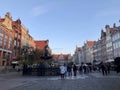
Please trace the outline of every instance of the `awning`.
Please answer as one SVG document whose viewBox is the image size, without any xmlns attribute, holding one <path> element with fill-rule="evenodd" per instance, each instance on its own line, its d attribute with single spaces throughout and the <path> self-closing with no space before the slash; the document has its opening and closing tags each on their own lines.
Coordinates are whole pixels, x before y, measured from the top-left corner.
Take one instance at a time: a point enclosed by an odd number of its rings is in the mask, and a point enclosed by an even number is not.
<svg viewBox="0 0 120 90">
<path fill-rule="evenodd" d="M 17 57 L 15 56 L 13 56 L 12 59 L 17 59 Z"/>
<path fill-rule="evenodd" d="M 106 62 L 113 62 L 115 60 L 113 59 L 109 59 L 109 60 L 104 61 Z"/>
<path fill-rule="evenodd" d="M 18 64 L 18 61 L 12 61 L 12 64 Z"/>
<path fill-rule="evenodd" d="M 96 62 L 95 61 L 95 65 L 98 65 L 102 62 L 100 61 Z"/>
</svg>

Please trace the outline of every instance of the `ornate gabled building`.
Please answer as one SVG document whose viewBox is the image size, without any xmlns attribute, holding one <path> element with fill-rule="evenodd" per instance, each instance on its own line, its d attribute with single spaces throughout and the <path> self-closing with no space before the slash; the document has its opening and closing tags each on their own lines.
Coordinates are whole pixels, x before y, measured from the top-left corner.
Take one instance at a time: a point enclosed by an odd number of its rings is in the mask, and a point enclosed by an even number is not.
<svg viewBox="0 0 120 90">
<path fill-rule="evenodd" d="M 21 35 L 22 37 L 21 32 L 21 20 L 19 19 L 17 20 L 12 22 L 12 29 L 14 30 L 14 34 L 13 47 L 12 56 L 12 60 L 20 60 L 21 46 Z"/>
<path fill-rule="evenodd" d="M 93 50 L 94 42 L 96 41 L 87 41 L 83 44 L 85 45 L 81 47 L 77 47 L 75 51 L 75 54 L 73 56 L 73 62 L 80 65 L 82 63 L 93 63 L 94 58 L 93 54 Z"/>
<path fill-rule="evenodd" d="M 53 58 L 55 63 L 58 65 L 65 64 L 69 64 L 67 63 L 72 62 L 72 58 L 71 54 L 53 54 Z"/>
<path fill-rule="evenodd" d="M 35 49 L 36 48 L 35 44 L 34 39 L 30 34 L 29 37 L 29 47 Z"/>
<path fill-rule="evenodd" d="M 99 41 L 95 41 L 94 44 L 93 49 L 93 53 L 94 61 L 99 62 L 101 62 L 102 58 L 101 60 L 101 53 L 102 55 L 101 50 L 101 40 L 97 40 Z"/>
<path fill-rule="evenodd" d="M 101 30 L 101 60 L 103 61 L 107 59 L 106 56 L 107 52 L 106 51 L 106 32 L 103 30 Z"/>
<path fill-rule="evenodd" d="M 85 53 L 85 46 L 82 46 L 81 51 L 81 60 L 82 58 L 81 62 L 84 63 L 85 63 L 85 58 L 86 60 Z"/>
<path fill-rule="evenodd" d="M 12 17 L 11 17 L 9 12 L 7 12 L 5 16 L 5 18 L 0 18 L 0 65 L 9 65 L 11 61 L 12 56 L 13 44 L 13 38 L 14 32 L 12 28 Z"/>
<path fill-rule="evenodd" d="M 42 50 L 46 47 L 44 46 L 48 46 L 49 42 L 49 40 L 35 40 L 36 49 L 37 48 Z"/>
<path fill-rule="evenodd" d="M 93 49 L 94 41 L 86 41 L 86 43 L 84 43 L 85 49 L 84 53 L 85 52 L 84 56 L 85 54 L 84 62 L 87 63 L 93 63 L 94 58 L 93 57 Z"/>
<path fill-rule="evenodd" d="M 47 40 L 38 41 L 34 41 L 34 39 L 29 33 L 28 29 L 22 24 L 20 19 L 18 19 L 15 21 L 13 21 L 11 16 L 9 12 L 7 12 L 4 18 L 0 18 L 0 65 L 9 65 L 13 64 L 12 61 L 21 60 L 26 60 L 30 59 L 30 55 L 32 56 L 34 53 L 34 51 L 33 51 L 36 47 L 37 45 L 37 48 L 42 49 L 47 49 L 47 52 L 48 50 L 49 54 L 51 54 L 51 50 L 48 45 L 49 41 Z"/>
<path fill-rule="evenodd" d="M 29 47 L 29 32 L 27 28 L 22 24 L 21 27 L 21 35 L 22 33 L 21 40 L 21 48 L 25 47 Z"/>
<path fill-rule="evenodd" d="M 113 50 L 112 37 L 112 32 L 114 32 L 114 28 L 112 28 L 108 25 L 106 25 L 105 29 L 106 27 L 106 60 L 113 59 Z"/>
<path fill-rule="evenodd" d="M 35 50 L 35 45 L 33 37 L 29 34 L 28 29 L 27 30 L 23 24 L 21 24 L 21 20 L 19 19 L 18 19 L 15 21 L 13 21 L 11 16 L 9 12 L 7 12 L 4 18 L 0 18 L 0 65 L 11 65 L 14 60 L 16 61 L 17 59 L 17 61 L 21 59 L 20 58 L 23 52 L 24 52 L 24 53 L 29 52 L 29 48 L 31 51 L 31 46 L 33 50 L 34 48 Z M 23 51 L 26 51 L 26 52 L 25 52 Z M 24 47 L 24 50 L 23 49 Z"/>
<path fill-rule="evenodd" d="M 113 59 L 117 58 L 115 57 L 120 57 L 120 26 L 116 27 L 114 23 L 114 31 L 112 33 L 112 37 L 113 51 Z"/>
<path fill-rule="evenodd" d="M 35 40 L 35 42 L 36 48 L 42 50 L 45 54 L 45 49 L 50 57 L 51 56 L 51 52 L 52 53 L 50 48 L 49 47 L 49 40 Z"/>
<path fill-rule="evenodd" d="M 78 65 L 80 65 L 82 61 L 82 48 L 80 47 L 76 47 L 75 53 L 73 58 L 73 62 Z"/>
</svg>

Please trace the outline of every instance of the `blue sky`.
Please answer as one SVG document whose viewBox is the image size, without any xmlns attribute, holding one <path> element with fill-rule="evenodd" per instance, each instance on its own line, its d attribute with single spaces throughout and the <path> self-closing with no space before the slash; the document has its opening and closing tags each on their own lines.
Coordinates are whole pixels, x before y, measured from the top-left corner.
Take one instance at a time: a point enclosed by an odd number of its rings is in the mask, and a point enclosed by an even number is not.
<svg viewBox="0 0 120 90">
<path fill-rule="evenodd" d="M 76 46 L 83 46 L 84 41 L 89 40 L 98 40 L 100 37 L 101 29 L 104 29 L 105 25 L 108 24 L 112 27 L 114 22 L 118 25 L 120 25 L 119 21 L 120 17 L 120 0 L 0 0 L 0 16 L 3 17 L 7 13 L 5 12 L 10 12 L 13 19 L 14 20 L 20 18 L 25 27 L 29 29 L 29 33 L 32 35 L 35 40 L 44 40 L 49 39 L 49 45 L 52 50 L 53 53 L 74 53 Z"/>
</svg>

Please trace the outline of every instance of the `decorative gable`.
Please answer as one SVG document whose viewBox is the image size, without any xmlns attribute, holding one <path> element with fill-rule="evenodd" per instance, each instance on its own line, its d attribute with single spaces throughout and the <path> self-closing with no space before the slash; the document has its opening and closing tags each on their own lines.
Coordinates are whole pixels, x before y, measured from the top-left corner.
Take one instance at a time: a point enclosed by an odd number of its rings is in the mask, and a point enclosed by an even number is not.
<svg viewBox="0 0 120 90">
<path fill-rule="evenodd" d="M 5 16 L 5 18 L 3 22 L 2 21 L 2 25 L 8 29 L 8 30 L 12 30 L 12 19 L 9 12 L 7 12 Z"/>
</svg>

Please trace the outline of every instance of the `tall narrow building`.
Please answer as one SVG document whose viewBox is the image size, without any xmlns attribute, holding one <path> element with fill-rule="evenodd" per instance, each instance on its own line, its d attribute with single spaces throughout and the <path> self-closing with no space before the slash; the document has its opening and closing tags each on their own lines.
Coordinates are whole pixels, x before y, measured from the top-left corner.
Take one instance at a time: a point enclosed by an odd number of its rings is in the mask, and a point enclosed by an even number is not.
<svg viewBox="0 0 120 90">
<path fill-rule="evenodd" d="M 0 65 L 9 65 L 10 64 L 12 59 L 11 60 L 12 56 L 13 44 L 13 36 L 14 32 L 12 28 L 12 19 L 9 12 L 7 12 L 5 16 L 5 18 L 0 18 Z"/>
</svg>

